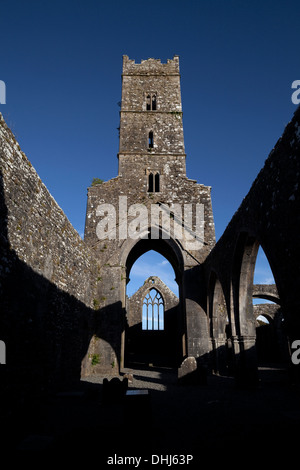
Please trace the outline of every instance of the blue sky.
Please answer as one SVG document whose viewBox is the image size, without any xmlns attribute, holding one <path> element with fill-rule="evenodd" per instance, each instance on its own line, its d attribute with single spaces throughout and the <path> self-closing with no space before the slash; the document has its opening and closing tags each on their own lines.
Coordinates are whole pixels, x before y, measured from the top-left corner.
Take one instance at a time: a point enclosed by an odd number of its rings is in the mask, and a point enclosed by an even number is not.
<svg viewBox="0 0 300 470">
<path fill-rule="evenodd" d="M 85 218 L 87 188 L 95 176 L 107 181 L 118 174 L 118 134 L 121 87 L 122 55 L 126 54 L 137 62 L 152 57 L 165 61 L 177 54 L 180 58 L 184 134 L 187 157 L 187 175 L 201 183 L 212 187 L 212 198 L 217 240 L 223 232 L 297 107 L 291 101 L 293 80 L 300 80 L 299 55 L 300 2 L 292 0 L 233 1 L 229 0 L 155 0 L 148 2 L 141 0 L 59 0 L 0 0 L 1 35 L 0 78 L 6 85 L 6 105 L 0 105 L 0 111 L 44 183 L 79 233 L 83 234 Z M 257 282 L 263 282 L 270 276 L 262 258 Z M 149 268 L 149 257 L 144 259 L 144 277 Z M 166 265 L 162 263 L 157 269 L 163 270 Z"/>
</svg>

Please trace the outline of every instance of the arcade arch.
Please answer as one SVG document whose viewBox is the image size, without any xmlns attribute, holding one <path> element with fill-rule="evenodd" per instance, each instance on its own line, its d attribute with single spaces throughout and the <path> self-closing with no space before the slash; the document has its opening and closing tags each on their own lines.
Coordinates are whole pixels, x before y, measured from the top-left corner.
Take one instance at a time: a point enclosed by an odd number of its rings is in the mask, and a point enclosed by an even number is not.
<svg viewBox="0 0 300 470">
<path fill-rule="evenodd" d="M 170 366 L 179 366 L 185 354 L 185 311 L 182 296 L 182 285 L 183 257 L 174 239 L 161 239 L 141 239 L 132 244 L 127 250 L 125 262 L 126 280 L 125 293 L 127 285 L 131 282 L 131 276 L 134 272 L 134 267 L 143 257 L 148 256 L 152 261 L 151 265 L 147 265 L 142 286 L 134 294 L 130 288 L 131 297 L 126 296 L 125 305 L 127 319 L 127 325 L 125 329 L 123 342 L 125 365 L 137 361 L 143 362 L 144 366 L 151 364 Z M 145 328 L 145 319 L 143 320 L 143 305 L 145 299 L 153 289 L 157 291 L 164 309 L 163 328 Z M 154 263 L 155 253 L 162 260 L 167 260 L 179 289 L 174 289 L 178 296 L 167 287 L 160 279 Z"/>
</svg>

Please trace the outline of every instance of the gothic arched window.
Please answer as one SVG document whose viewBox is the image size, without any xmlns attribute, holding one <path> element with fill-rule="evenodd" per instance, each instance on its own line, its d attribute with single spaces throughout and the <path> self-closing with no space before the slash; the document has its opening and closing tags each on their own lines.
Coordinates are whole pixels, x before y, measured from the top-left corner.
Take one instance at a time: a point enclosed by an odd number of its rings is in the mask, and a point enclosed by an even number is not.
<svg viewBox="0 0 300 470">
<path fill-rule="evenodd" d="M 159 173 L 156 173 L 154 179 L 154 190 L 155 192 L 159 192 L 160 190 L 160 177 Z"/>
<path fill-rule="evenodd" d="M 164 304 L 163 299 L 161 295 L 157 290 L 153 288 L 146 295 L 143 302 L 142 319 L 142 330 L 164 330 Z"/>
<path fill-rule="evenodd" d="M 152 111 L 156 110 L 156 94 L 148 94 L 146 97 L 146 110 L 148 111 Z"/>
<path fill-rule="evenodd" d="M 153 192 L 154 188 L 154 184 L 153 179 L 154 181 L 153 174 L 151 173 L 149 174 L 148 183 L 148 192 Z"/>
<path fill-rule="evenodd" d="M 156 110 L 156 95 L 154 95 L 156 94 L 152 95 L 152 110 Z"/>
<path fill-rule="evenodd" d="M 146 102 L 146 110 L 149 111 L 151 110 L 151 96 L 149 95 L 147 95 Z"/>
</svg>

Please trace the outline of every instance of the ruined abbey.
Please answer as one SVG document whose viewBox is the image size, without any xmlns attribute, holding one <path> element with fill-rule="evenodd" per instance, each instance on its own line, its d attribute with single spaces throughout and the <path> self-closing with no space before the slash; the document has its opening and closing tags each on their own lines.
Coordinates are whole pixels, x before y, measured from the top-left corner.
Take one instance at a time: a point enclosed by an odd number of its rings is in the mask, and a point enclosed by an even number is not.
<svg viewBox="0 0 300 470">
<path fill-rule="evenodd" d="M 276 356 L 290 371 L 295 381 L 300 373 L 291 360 L 293 340 L 300 340 L 300 306 L 298 292 L 300 281 L 300 187 L 300 109 L 296 111 L 220 239 L 216 244 L 210 187 L 187 178 L 178 55 L 164 63 L 151 58 L 138 64 L 124 55 L 123 60 L 118 159 L 119 168 L 117 177 L 88 187 L 85 233 L 82 240 L 37 174 L 2 117 L 0 121 L 0 247 L 0 340 L 6 344 L 6 364 L 0 367 L 3 394 L 24 393 L 55 389 L 89 375 L 118 376 L 124 368 L 138 363 L 160 365 L 190 372 L 189 367 L 210 373 L 232 375 L 238 383 L 255 383 L 262 336 L 257 334 L 257 317 L 264 309 L 273 328 Z M 132 266 L 138 258 L 149 250 L 155 250 L 166 258 L 174 269 L 179 294 L 177 298 L 152 271 L 135 295 L 130 297 L 125 293 Z M 267 256 L 276 284 L 272 286 L 253 286 L 253 279 L 256 257 L 260 245 Z M 272 300 L 277 305 L 253 307 L 254 296 Z"/>
</svg>

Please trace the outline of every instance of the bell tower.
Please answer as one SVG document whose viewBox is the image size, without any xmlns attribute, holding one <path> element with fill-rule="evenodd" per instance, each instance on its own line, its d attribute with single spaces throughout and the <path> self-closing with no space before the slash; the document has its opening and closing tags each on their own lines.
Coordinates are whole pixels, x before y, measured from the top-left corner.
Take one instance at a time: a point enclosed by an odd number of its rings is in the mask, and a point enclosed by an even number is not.
<svg viewBox="0 0 300 470">
<path fill-rule="evenodd" d="M 151 250 L 158 252 L 170 262 L 174 270 L 179 293 L 179 304 L 175 331 L 176 354 L 179 362 L 186 356 L 200 357 L 207 355 L 210 346 L 206 314 L 202 306 L 205 302 L 201 266 L 215 243 L 215 236 L 211 197 L 211 188 L 187 177 L 182 115 L 179 63 L 179 57 L 175 56 L 163 64 L 160 59 L 151 58 L 137 63 L 124 54 L 122 73 L 122 93 L 120 115 L 120 129 L 118 158 L 119 166 L 117 176 L 109 180 L 89 187 L 88 192 L 84 242 L 93 248 L 99 271 L 95 277 L 97 283 L 96 312 L 94 330 L 97 339 L 91 342 L 84 368 L 91 371 L 90 357 L 96 354 L 101 358 L 101 363 L 96 366 L 98 370 L 111 372 L 111 363 L 122 367 L 126 361 L 126 345 L 128 329 L 126 286 L 129 281 L 132 266 L 141 255 Z M 154 276 L 155 271 L 148 274 Z"/>
<path fill-rule="evenodd" d="M 182 176 L 186 174 L 185 163 L 185 153 L 183 132 L 179 64 L 179 57 L 175 56 L 164 64 L 158 59 L 152 59 L 144 60 L 137 64 L 125 55 L 123 59 L 122 84 L 122 96 L 120 116 L 119 165 L 119 175 L 125 176 L 128 169 L 134 165 L 136 170 L 148 175 L 148 182 L 146 186 L 148 191 L 159 192 L 163 187 L 160 180 L 164 172 L 164 163 L 167 159 L 169 165 L 175 164 L 180 166 L 180 172 Z"/>
</svg>

